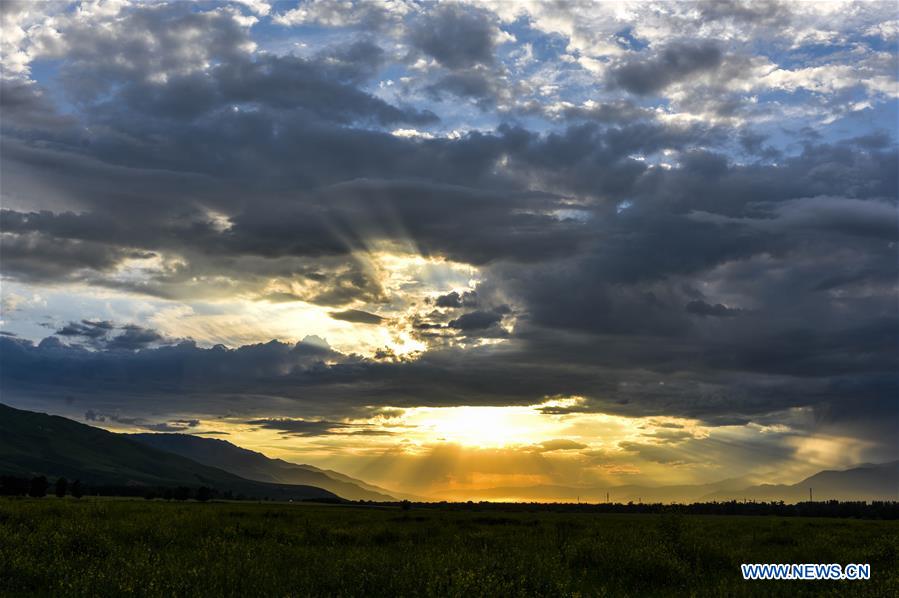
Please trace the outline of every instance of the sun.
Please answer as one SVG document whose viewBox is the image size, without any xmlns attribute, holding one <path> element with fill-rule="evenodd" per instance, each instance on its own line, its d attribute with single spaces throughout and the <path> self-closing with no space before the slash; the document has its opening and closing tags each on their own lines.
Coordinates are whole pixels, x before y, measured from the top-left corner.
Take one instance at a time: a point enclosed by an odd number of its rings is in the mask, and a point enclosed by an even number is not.
<svg viewBox="0 0 899 598">
<path fill-rule="evenodd" d="M 535 415 L 533 409 L 527 406 L 484 407 L 478 406 L 464 406 L 447 408 L 417 408 L 408 410 L 404 419 L 417 428 L 417 435 L 421 435 L 433 442 L 444 442 L 482 448 L 498 448 L 516 445 L 526 445 L 536 443 L 547 431 Z"/>
</svg>

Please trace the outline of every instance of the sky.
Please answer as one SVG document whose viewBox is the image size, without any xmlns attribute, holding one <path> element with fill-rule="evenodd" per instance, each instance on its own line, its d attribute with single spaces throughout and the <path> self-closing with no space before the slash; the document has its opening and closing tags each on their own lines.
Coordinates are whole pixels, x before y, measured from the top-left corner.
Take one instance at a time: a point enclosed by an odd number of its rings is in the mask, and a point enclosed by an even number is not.
<svg viewBox="0 0 899 598">
<path fill-rule="evenodd" d="M 0 390 L 2 402 L 120 431 L 174 431 L 221 438 L 275 457 L 333 468 L 389 488 L 431 497 L 464 499 L 474 489 L 551 484 L 584 487 L 702 483 L 733 477 L 791 483 L 818 470 L 899 459 L 899 252 L 897 124 L 899 23 L 894 2 L 351 2 L 19 2 L 3 1 L 0 136 Z"/>
</svg>

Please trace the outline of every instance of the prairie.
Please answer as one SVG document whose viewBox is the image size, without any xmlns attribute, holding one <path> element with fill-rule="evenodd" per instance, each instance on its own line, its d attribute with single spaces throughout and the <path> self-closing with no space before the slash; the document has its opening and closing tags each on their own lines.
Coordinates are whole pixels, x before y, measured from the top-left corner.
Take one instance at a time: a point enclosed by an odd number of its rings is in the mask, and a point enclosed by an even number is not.
<svg viewBox="0 0 899 598">
<path fill-rule="evenodd" d="M 808 595 L 871 596 L 899 595 L 899 521 L 702 515 L 569 513 L 532 509 L 404 509 L 377 506 L 226 502 L 171 502 L 141 499 L 0 499 L 0 595 L 106 596 L 127 594 L 145 596 L 678 596 Z M 815 563 L 871 563 L 870 581 L 743 581 L 739 566 L 746 562 Z"/>
</svg>

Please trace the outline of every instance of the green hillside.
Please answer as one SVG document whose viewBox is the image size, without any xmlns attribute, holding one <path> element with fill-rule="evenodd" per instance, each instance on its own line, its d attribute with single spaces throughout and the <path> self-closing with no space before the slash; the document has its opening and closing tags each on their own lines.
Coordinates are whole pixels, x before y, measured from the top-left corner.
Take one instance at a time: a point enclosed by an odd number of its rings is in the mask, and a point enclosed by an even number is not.
<svg viewBox="0 0 899 598">
<path fill-rule="evenodd" d="M 207 486 L 220 490 L 261 497 L 306 499 L 311 498 L 337 498 L 331 492 L 314 486 L 300 485 L 267 484 L 245 479 L 217 468 L 201 464 L 184 457 L 149 447 L 121 435 L 79 423 L 62 417 L 20 410 L 0 404 L 0 474 L 20 476 L 44 475 L 51 478 L 65 477 L 96 485 L 137 486 Z"/>
<path fill-rule="evenodd" d="M 160 433 L 142 433 L 127 436 L 147 446 L 179 455 L 203 464 L 224 470 L 244 478 L 264 482 L 284 484 L 304 484 L 324 488 L 348 500 L 394 501 L 398 499 L 384 490 L 346 476 L 337 479 L 338 474 L 313 467 L 270 458 L 261 453 L 239 447 L 227 441 L 184 434 Z"/>
</svg>

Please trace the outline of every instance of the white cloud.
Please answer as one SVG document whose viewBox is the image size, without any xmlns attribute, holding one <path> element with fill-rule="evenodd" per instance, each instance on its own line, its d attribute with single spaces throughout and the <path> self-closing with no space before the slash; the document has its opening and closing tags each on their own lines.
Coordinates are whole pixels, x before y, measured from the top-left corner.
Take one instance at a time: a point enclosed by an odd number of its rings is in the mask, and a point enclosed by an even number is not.
<svg viewBox="0 0 899 598">
<path fill-rule="evenodd" d="M 434 135 L 425 131 L 421 131 L 411 128 L 400 128 L 392 131 L 391 134 L 397 137 L 406 138 L 416 138 L 433 139 Z"/>
<path fill-rule="evenodd" d="M 238 3 L 245 6 L 254 13 L 260 16 L 265 16 L 269 14 L 271 10 L 271 5 L 266 0 L 232 0 Z"/>
</svg>

